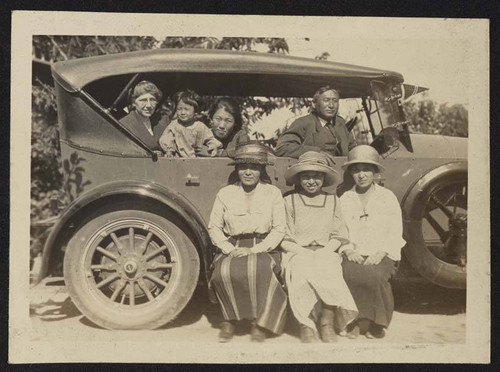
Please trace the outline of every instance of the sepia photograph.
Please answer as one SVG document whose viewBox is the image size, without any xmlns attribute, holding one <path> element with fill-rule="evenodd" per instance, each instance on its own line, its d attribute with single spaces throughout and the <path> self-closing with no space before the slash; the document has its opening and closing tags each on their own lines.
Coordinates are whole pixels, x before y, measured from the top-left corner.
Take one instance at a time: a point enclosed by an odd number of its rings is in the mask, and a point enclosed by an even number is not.
<svg viewBox="0 0 500 372">
<path fill-rule="evenodd" d="M 489 113 L 488 20 L 130 14 L 14 11 L 12 48 L 11 201 L 9 356 L 10 363 L 87 362 L 191 363 L 457 363 L 488 363 L 490 358 Z"/>
</svg>

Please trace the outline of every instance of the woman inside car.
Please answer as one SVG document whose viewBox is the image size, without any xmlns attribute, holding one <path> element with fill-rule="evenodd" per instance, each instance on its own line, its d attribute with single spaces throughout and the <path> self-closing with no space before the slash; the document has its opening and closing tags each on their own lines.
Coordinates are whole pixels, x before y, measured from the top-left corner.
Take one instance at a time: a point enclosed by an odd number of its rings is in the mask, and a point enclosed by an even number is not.
<svg viewBox="0 0 500 372">
<path fill-rule="evenodd" d="M 218 250 L 213 262 L 213 271 L 209 285 L 214 290 L 220 303 L 224 320 L 219 335 L 219 342 L 227 342 L 232 339 L 238 320 L 248 320 L 252 322 L 251 341 L 262 342 L 266 339 L 266 330 L 278 335 L 282 332 L 286 318 L 287 298 L 279 280 L 280 268 L 280 254 L 276 249 L 284 237 L 286 226 L 285 210 L 280 190 L 271 184 L 264 168 L 269 164 L 266 147 L 257 143 L 249 143 L 239 146 L 236 150 L 233 164 L 238 177 L 238 181 L 220 189 L 216 197 L 210 217 L 208 229 L 212 242 Z"/>
<path fill-rule="evenodd" d="M 247 134 L 246 128 L 243 127 L 243 122 L 240 108 L 237 102 L 233 99 L 229 97 L 221 97 L 216 100 L 209 110 L 210 126 L 215 137 L 218 140 L 222 143 L 223 147 L 222 149 L 218 151 L 217 156 L 226 157 L 234 157 L 237 145 L 240 143 L 248 142 L 249 138 Z M 196 149 L 196 156 L 209 156 L 206 146 Z"/>
<path fill-rule="evenodd" d="M 357 316 L 357 308 L 342 275 L 341 257 L 337 252 L 338 248 L 348 243 L 347 232 L 342 216 L 338 197 L 323 190 L 323 187 L 332 186 L 337 180 L 337 172 L 329 166 L 328 159 L 322 153 L 311 151 L 301 155 L 298 162 L 290 167 L 285 174 L 287 182 L 296 185 L 296 191 L 286 196 L 284 200 L 287 214 L 287 232 L 281 246 L 284 251 L 283 264 L 291 308 L 301 327 L 300 332 L 301 341 L 305 343 L 315 342 L 317 329 L 323 342 L 336 342 L 336 334 L 334 330 L 334 319 L 340 332 Z"/>
<path fill-rule="evenodd" d="M 402 237 L 402 215 L 399 203 L 393 192 L 375 183 L 375 175 L 385 170 L 379 161 L 379 155 L 373 147 L 366 145 L 360 145 L 353 148 L 348 155 L 348 160 L 342 167 L 355 183 L 352 189 L 345 192 L 341 197 L 342 213 L 349 232 L 349 239 L 353 245 L 339 248 L 344 257 L 343 264 L 343 272 L 345 280 L 353 296 L 359 311 L 358 318 L 347 336 L 355 339 L 360 333 L 369 338 L 383 338 L 392 318 L 394 303 L 391 285 L 389 281 L 396 271 L 396 263 L 401 259 L 401 248 L 405 245 L 405 241 Z"/>
<path fill-rule="evenodd" d="M 167 117 L 160 114 L 157 109 L 158 105 L 162 97 L 162 93 L 155 84 L 149 81 L 141 81 L 132 88 L 129 92 L 129 114 L 119 121 L 154 150 L 158 151 L 162 151 L 158 140 L 166 128 L 169 122 Z"/>
</svg>

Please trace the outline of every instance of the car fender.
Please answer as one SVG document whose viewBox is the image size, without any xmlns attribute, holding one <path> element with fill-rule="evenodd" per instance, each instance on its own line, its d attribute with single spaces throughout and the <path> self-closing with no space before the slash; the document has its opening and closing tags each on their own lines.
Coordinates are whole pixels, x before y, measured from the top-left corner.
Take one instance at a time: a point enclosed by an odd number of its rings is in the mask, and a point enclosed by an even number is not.
<svg viewBox="0 0 500 372">
<path fill-rule="evenodd" d="M 415 217 L 412 212 L 413 206 L 417 203 L 421 202 L 426 190 L 437 180 L 443 177 L 452 176 L 462 173 L 467 173 L 468 169 L 468 165 L 467 161 L 457 161 L 444 164 L 430 170 L 415 181 L 406 193 L 402 201 L 402 208 L 405 221 L 412 221 Z"/>
<path fill-rule="evenodd" d="M 58 238 L 61 234 L 66 226 L 71 222 L 73 217 L 78 213 L 89 207 L 92 203 L 101 199 L 104 204 L 108 198 L 118 196 L 138 196 L 161 203 L 178 215 L 191 230 L 196 244 L 201 251 L 205 267 L 206 274 L 212 258 L 210 247 L 210 240 L 208 234 L 206 225 L 198 210 L 182 195 L 154 182 L 138 180 L 131 180 L 129 181 L 114 181 L 103 184 L 82 195 L 76 199 L 66 208 L 52 228 L 44 245 L 41 268 L 36 283 L 38 283 L 48 275 L 52 256 L 54 253 Z"/>
<path fill-rule="evenodd" d="M 406 193 L 402 202 L 402 208 L 404 223 L 405 237 L 407 244 L 404 249 L 405 255 L 412 266 L 423 276 L 432 282 L 445 287 L 452 288 L 465 288 L 466 282 L 466 271 L 455 265 L 442 261 L 437 258 L 427 249 L 422 232 L 422 219 L 421 217 L 422 209 L 425 204 L 430 192 L 444 180 L 449 179 L 456 179 L 468 174 L 467 173 L 468 166 L 467 161 L 456 161 L 444 164 L 430 170 L 415 181 Z"/>
</svg>

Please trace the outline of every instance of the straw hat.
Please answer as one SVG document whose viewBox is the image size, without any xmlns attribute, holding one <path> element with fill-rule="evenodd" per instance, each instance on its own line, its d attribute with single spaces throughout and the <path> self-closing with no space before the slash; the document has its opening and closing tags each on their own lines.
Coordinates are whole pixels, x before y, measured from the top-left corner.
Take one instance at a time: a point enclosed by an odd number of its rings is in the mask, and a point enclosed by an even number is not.
<svg viewBox="0 0 500 372">
<path fill-rule="evenodd" d="M 285 173 L 285 178 L 287 182 L 297 184 L 299 181 L 299 175 L 301 172 L 310 171 L 320 172 L 325 175 L 323 187 L 329 186 L 334 184 L 337 180 L 337 172 L 327 164 L 329 163 L 325 155 L 314 151 L 308 151 L 300 156 L 297 163 L 289 167 Z"/>
<path fill-rule="evenodd" d="M 342 169 L 346 170 L 350 165 L 360 163 L 372 164 L 376 166 L 379 172 L 383 172 L 384 168 L 379 162 L 380 160 L 379 155 L 375 148 L 371 146 L 367 145 L 358 145 L 350 150 L 348 154 L 348 161 L 342 165 Z"/>
<path fill-rule="evenodd" d="M 268 160 L 268 148 L 261 144 L 254 142 L 247 142 L 237 147 L 235 152 L 234 161 L 227 165 L 246 164 L 273 165 L 273 163 Z"/>
</svg>

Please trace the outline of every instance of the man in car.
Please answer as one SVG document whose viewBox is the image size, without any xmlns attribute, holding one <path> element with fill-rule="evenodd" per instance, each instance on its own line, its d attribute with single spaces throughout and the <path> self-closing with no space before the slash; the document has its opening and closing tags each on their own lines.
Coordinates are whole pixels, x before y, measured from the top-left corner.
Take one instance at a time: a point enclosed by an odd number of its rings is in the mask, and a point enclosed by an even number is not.
<svg viewBox="0 0 500 372">
<path fill-rule="evenodd" d="M 297 119 L 291 125 L 282 135 L 278 140 L 275 151 L 278 156 L 285 156 L 297 158 L 304 153 L 310 151 L 322 151 L 334 156 L 347 156 L 349 149 L 355 145 L 354 139 L 347 129 L 344 119 L 338 116 L 339 100 L 339 91 L 329 86 L 325 86 L 318 89 L 313 97 L 314 107 L 313 113 Z"/>
</svg>

